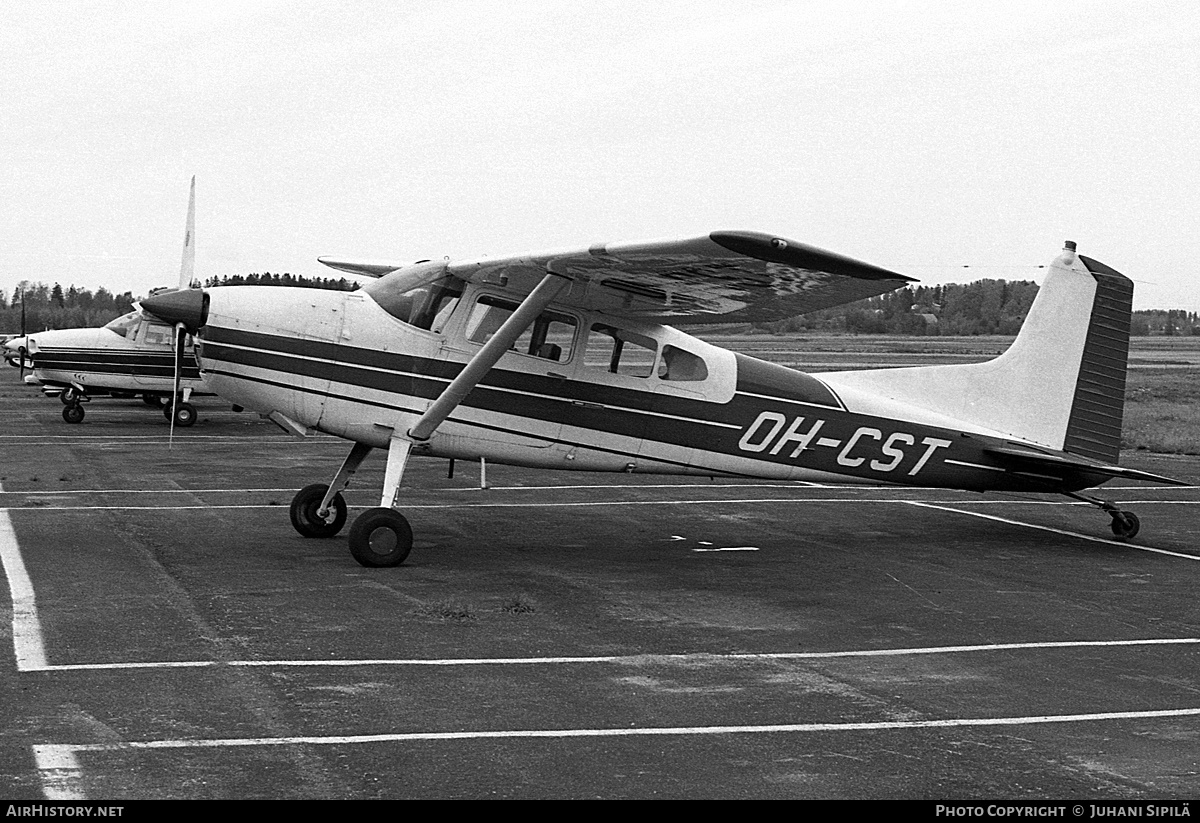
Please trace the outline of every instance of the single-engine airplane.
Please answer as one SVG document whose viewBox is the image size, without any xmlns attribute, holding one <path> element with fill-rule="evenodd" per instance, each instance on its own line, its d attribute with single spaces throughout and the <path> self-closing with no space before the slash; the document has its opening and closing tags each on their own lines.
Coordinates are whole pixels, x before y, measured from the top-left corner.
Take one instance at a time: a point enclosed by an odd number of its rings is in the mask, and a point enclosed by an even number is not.
<svg viewBox="0 0 1200 823">
<path fill-rule="evenodd" d="M 988 363 L 808 374 L 718 348 L 665 324 L 777 320 L 895 290 L 912 278 L 791 240 L 756 232 L 720 231 L 689 239 L 611 244 L 507 257 L 399 265 L 318 258 L 333 268 L 378 277 L 356 292 L 239 285 L 165 293 L 143 300 L 140 308 L 197 336 L 201 369 L 216 393 L 299 434 L 315 430 L 346 438 L 355 444 L 329 484 L 307 485 L 291 501 L 291 523 L 305 537 L 333 537 L 348 519 L 342 492 L 369 451 L 385 448 L 387 460 L 380 505 L 358 515 L 349 531 L 350 553 L 364 566 L 402 564 L 412 545 L 411 525 L 396 509 L 405 466 L 413 454 L 472 459 L 551 469 L 727 476 L 829 482 L 880 482 L 978 491 L 1055 492 L 1096 505 L 1111 516 L 1112 533 L 1126 540 L 1138 533 L 1139 519 L 1116 504 L 1079 493 L 1116 477 L 1171 483 L 1169 478 L 1118 466 L 1132 297 L 1132 281 L 1102 263 L 1077 254 L 1071 241 L 1053 263 L 1017 339 L 1005 353 Z"/>
<path fill-rule="evenodd" d="M 186 427 L 195 424 L 196 408 L 189 402 L 192 394 L 210 394 L 197 365 L 192 342 L 187 339 L 185 354 L 180 365 L 180 385 L 175 387 L 175 331 L 171 325 L 134 310 L 99 328 L 63 329 L 31 334 L 7 344 L 27 354 L 34 375 L 47 394 L 57 394 L 64 405 L 62 416 L 67 423 L 80 423 L 85 415 L 82 404 L 97 396 L 140 397 L 149 405 L 163 408 L 164 415 L 175 425 Z M 192 282 L 195 264 L 195 181 L 192 177 L 182 260 L 178 289 L 188 289 Z"/>
</svg>

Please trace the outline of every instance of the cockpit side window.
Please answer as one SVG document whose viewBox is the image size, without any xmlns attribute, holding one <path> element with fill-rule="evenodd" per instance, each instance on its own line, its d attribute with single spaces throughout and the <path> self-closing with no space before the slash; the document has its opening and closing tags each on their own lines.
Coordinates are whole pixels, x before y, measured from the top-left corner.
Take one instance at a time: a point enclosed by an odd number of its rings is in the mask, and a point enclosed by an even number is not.
<svg viewBox="0 0 1200 823">
<path fill-rule="evenodd" d="M 513 344 L 512 349 L 518 353 L 558 362 L 566 362 L 571 356 L 577 323 L 574 317 L 554 311 L 543 311 Z M 466 336 L 469 341 L 482 344 L 493 336 L 518 307 L 517 303 L 489 295 L 483 295 L 476 302 L 467 323 Z"/>
<path fill-rule="evenodd" d="M 171 346 L 173 341 L 173 331 L 172 327 L 158 324 L 148 324 L 145 333 L 144 342 L 148 345 Z"/>
<path fill-rule="evenodd" d="M 657 343 L 651 338 L 605 324 L 593 324 L 589 334 L 585 358 L 585 367 L 634 377 L 648 377 L 653 374 L 657 351 Z"/>
</svg>

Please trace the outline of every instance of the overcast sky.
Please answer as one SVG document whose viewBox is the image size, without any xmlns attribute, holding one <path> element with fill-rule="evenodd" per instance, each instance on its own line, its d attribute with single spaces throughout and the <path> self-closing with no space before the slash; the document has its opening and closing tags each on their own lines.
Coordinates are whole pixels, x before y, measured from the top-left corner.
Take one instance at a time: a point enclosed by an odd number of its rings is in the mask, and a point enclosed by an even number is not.
<svg viewBox="0 0 1200 823">
<path fill-rule="evenodd" d="M 766 231 L 849 255 L 933 283 L 997 277 L 1038 280 L 1065 240 L 1136 280 L 1135 308 L 1200 308 L 1200 284 L 1191 257 L 1200 219 L 1200 3 L 1043 0 L 1036 2 L 748 2 L 454 2 L 163 2 L 6 3 L 0 33 L 0 288 L 8 297 L 21 279 L 142 293 L 178 279 L 190 176 L 197 176 L 197 276 L 268 272 L 338 277 L 315 261 L 320 254 L 402 261 L 448 256 L 455 258 L 738 229 Z"/>
</svg>

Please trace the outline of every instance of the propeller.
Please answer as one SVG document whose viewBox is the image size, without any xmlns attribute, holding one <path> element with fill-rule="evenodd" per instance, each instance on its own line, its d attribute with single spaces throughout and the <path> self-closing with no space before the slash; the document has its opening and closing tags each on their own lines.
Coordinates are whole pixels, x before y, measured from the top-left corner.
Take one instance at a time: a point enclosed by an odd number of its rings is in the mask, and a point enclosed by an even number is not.
<svg viewBox="0 0 1200 823">
<path fill-rule="evenodd" d="M 195 191 L 196 179 L 193 174 L 190 185 L 189 203 L 182 257 L 181 270 L 178 285 L 179 290 L 191 288 L 194 277 L 195 263 Z"/>
</svg>

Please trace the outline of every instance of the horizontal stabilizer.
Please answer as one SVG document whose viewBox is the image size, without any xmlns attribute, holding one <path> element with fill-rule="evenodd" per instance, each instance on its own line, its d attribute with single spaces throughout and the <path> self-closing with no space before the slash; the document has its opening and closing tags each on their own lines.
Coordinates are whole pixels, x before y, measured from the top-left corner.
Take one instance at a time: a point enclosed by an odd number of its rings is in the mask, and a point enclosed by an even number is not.
<svg viewBox="0 0 1200 823">
<path fill-rule="evenodd" d="M 1174 485 L 1185 486 L 1185 482 L 1143 471 L 1107 464 L 1064 452 L 1052 452 L 1012 445 L 983 448 L 985 453 L 1006 463 L 1015 471 L 1041 471 L 1059 474 L 1066 472 L 1079 472 L 1095 475 L 1106 476 L 1110 479 L 1118 477 Z"/>
</svg>

